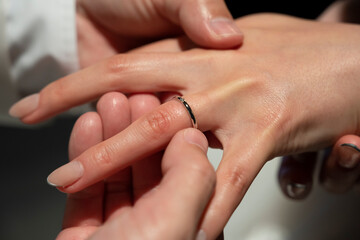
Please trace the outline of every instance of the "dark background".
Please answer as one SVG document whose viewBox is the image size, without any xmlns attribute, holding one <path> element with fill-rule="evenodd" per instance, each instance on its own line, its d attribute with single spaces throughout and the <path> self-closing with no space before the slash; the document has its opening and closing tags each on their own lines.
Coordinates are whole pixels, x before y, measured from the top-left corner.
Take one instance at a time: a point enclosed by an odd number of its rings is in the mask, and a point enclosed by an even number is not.
<svg viewBox="0 0 360 240">
<path fill-rule="evenodd" d="M 62 214 L 64 207 L 65 195 L 46 184 L 46 177 L 54 169 L 67 162 L 67 142 L 75 119 L 61 118 L 47 125 L 33 129 L 29 129 L 10 127 L 0 127 L 1 165 L 1 209 L 0 240 L 13 240 L 27 239 L 46 240 L 55 238 L 61 227 Z M 317 0 L 309 1 L 244 1 L 227 0 L 227 3 L 234 17 L 260 12 L 278 12 L 306 18 L 316 18 L 332 1 L 321 1 Z"/>
<path fill-rule="evenodd" d="M 313 19 L 317 17 L 322 11 L 334 1 L 328 0 L 309 0 L 297 1 L 281 0 L 283 1 L 277 0 L 257 1 L 251 0 L 225 0 L 234 18 L 240 17 L 251 13 L 268 12 L 282 13 L 304 18 Z"/>
</svg>

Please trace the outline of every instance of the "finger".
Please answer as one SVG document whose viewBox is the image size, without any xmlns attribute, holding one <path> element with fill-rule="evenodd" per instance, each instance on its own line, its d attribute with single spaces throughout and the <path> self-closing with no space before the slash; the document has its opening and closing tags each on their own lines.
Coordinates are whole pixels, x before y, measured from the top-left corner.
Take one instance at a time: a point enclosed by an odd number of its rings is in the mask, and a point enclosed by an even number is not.
<svg viewBox="0 0 360 240">
<path fill-rule="evenodd" d="M 142 54 L 131 54 L 117 55 L 107 59 L 95 65 L 60 79 L 51 83 L 47 86 L 38 94 L 34 94 L 25 98 L 17 103 L 9 110 L 9 114 L 20 119 L 26 123 L 35 123 L 46 119 L 59 113 L 81 104 L 95 100 L 105 93 L 113 91 L 119 91 L 124 93 L 145 92 L 179 91 L 184 88 L 186 81 L 183 72 L 187 72 L 186 66 L 191 67 L 196 63 L 195 59 L 184 61 L 180 60 L 181 54 L 175 58 L 174 53 Z M 181 68 L 179 64 L 179 60 L 183 63 Z"/>
<path fill-rule="evenodd" d="M 279 182 L 282 190 L 285 195 L 290 198 L 299 200 L 307 197 L 311 191 L 313 183 L 313 176 L 316 164 L 317 152 L 308 152 L 310 153 L 305 153 L 283 157 L 282 162 L 280 166 L 278 177 Z"/>
<path fill-rule="evenodd" d="M 220 0 L 178 0 L 174 1 L 162 0 L 159 5 L 158 8 L 162 14 L 175 23 L 181 26 L 190 39 L 201 46 L 205 47 L 225 49 L 240 46 L 243 40 L 243 35 L 242 33 L 235 23 L 224 1 Z"/>
<path fill-rule="evenodd" d="M 162 176 L 161 169 L 161 164 L 162 152 L 153 155 L 137 162 L 132 165 L 133 183 L 133 192 L 135 201 L 141 197 L 145 193 L 151 189 L 155 186 L 160 182 Z M 134 121 L 146 113 L 150 112 L 150 111 L 161 104 L 158 98 L 152 94 L 136 94 L 129 97 L 129 102 L 131 109 L 131 115 L 132 121 Z"/>
<path fill-rule="evenodd" d="M 164 148 L 176 132 L 192 125 L 188 112 L 180 101 L 172 100 L 160 106 L 153 111 L 145 115 L 133 123 L 127 128 L 115 136 L 89 149 L 74 160 L 79 163 L 76 165 L 65 165 L 53 172 L 48 179 L 61 190 L 69 193 L 78 191 L 100 180 L 110 176 L 120 170 L 132 164 L 136 161 L 160 151 Z M 214 105 L 211 100 L 202 95 L 188 97 L 188 102 L 192 103 L 193 110 L 199 123 L 203 132 L 209 125 L 206 112 L 211 109 Z M 206 105 L 210 107 L 207 109 L 202 108 Z"/>
<path fill-rule="evenodd" d="M 186 36 L 182 36 L 175 39 L 167 39 L 161 40 L 148 44 L 139 47 L 128 52 L 129 53 L 143 53 L 147 52 L 149 53 L 170 52 L 178 52 L 188 50 L 196 47 L 198 46 L 187 37 Z"/>
<path fill-rule="evenodd" d="M 195 239 L 197 232 L 197 227 L 203 212 L 213 192 L 215 184 L 215 175 L 214 170 L 206 157 L 207 145 L 206 139 L 202 133 L 195 129 L 187 129 L 177 133 L 171 141 L 166 150 L 163 158 L 162 167 L 162 171 L 164 176 L 160 184 L 155 190 L 148 193 L 138 201 L 131 213 L 132 217 L 122 217 L 127 215 L 123 212 L 111 223 L 107 224 L 95 234 L 94 239 L 102 239 L 101 235 L 111 231 L 118 236 L 123 236 L 124 239 L 130 238 L 135 239 L 151 238 L 154 239 Z M 120 229 L 113 226 L 127 226 Z"/>
<path fill-rule="evenodd" d="M 98 227 L 92 226 L 83 226 L 79 227 L 74 227 L 65 229 L 60 232 L 56 238 L 56 240 L 67 240 L 71 239 L 82 240 L 88 239 L 92 234 L 98 230 Z"/>
<path fill-rule="evenodd" d="M 63 233 L 58 236 L 69 236 L 72 232 L 74 237 L 79 231 L 83 230 L 86 236 L 96 229 L 96 227 L 102 224 L 103 216 L 102 206 L 103 202 L 103 183 L 101 182 L 93 185 L 75 194 L 69 194 L 67 199 L 63 224 L 63 228 L 68 230 L 64 233 Z M 71 160 L 75 158 L 87 149 L 96 144 L 102 141 L 103 136 L 101 119 L 97 113 L 90 112 L 81 116 L 76 122 L 72 131 L 69 144 L 69 155 Z M 75 228 L 80 227 L 82 228 Z"/>
<path fill-rule="evenodd" d="M 224 147 L 223 157 L 217 170 L 217 183 L 214 196 L 211 200 L 200 227 L 202 231 L 204 231 L 208 237 L 207 239 L 215 239 L 221 232 L 244 196 L 251 183 L 258 173 L 267 159 L 270 159 L 270 154 L 274 141 L 270 141 L 271 137 L 267 136 L 265 132 L 260 132 L 255 129 L 246 128 L 243 133 L 238 135 L 242 137 L 233 138 L 226 140 L 222 140 Z M 246 141 L 244 141 L 244 136 L 246 136 Z"/>
<path fill-rule="evenodd" d="M 332 192 L 338 193 L 342 193 L 347 191 L 351 189 L 356 182 L 360 175 L 360 148 L 359 150 L 360 142 L 360 137 L 353 135 L 347 135 L 342 137 L 338 140 L 334 146 L 332 151 L 328 159 L 324 163 L 321 172 L 320 176 L 320 180 L 326 189 Z"/>
<path fill-rule="evenodd" d="M 117 92 L 112 92 L 106 94 L 100 98 L 97 104 L 97 110 L 102 120 L 103 124 L 104 140 L 109 138 L 115 135 L 130 125 L 131 120 L 129 103 L 126 96 Z M 133 201 L 132 198 L 132 180 L 131 167 L 128 167 L 111 176 L 105 180 L 104 219 L 108 219 L 114 211 L 125 206 L 131 206 Z"/>
</svg>

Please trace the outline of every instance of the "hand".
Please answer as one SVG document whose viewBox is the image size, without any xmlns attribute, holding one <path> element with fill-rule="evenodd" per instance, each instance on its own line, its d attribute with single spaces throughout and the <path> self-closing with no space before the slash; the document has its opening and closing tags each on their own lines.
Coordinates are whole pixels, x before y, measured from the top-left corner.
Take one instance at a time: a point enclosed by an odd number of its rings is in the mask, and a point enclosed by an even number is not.
<svg viewBox="0 0 360 240">
<path fill-rule="evenodd" d="M 331 192 L 338 193 L 343 193 L 348 191 L 353 188 L 360 189 L 360 150 L 358 146 L 360 146 L 360 137 L 353 135 L 347 135 L 340 138 L 335 144 L 326 162 L 324 162 L 320 173 L 320 181 L 324 187 L 326 189 Z"/>
<path fill-rule="evenodd" d="M 243 38 L 242 34 L 232 18 L 223 0 L 152 0 L 148 1 L 142 0 L 106 0 L 102 1 L 84 0 L 77 0 L 77 26 L 79 57 L 81 67 L 86 67 L 114 54 L 127 51 L 133 48 L 158 39 L 171 36 L 178 35 L 184 32 L 197 44 L 204 47 L 215 48 L 232 48 L 241 45 Z"/>
<path fill-rule="evenodd" d="M 63 229 L 56 239 L 117 239 L 121 237 L 125 239 L 194 239 L 197 233 L 198 223 L 215 187 L 215 171 L 206 158 L 207 142 L 204 136 L 198 130 L 188 129 L 177 133 L 172 139 L 165 151 L 162 162 L 161 161 L 162 154 L 157 154 L 138 163 L 124 170 L 77 193 L 68 195 L 64 220 Z M 72 132 L 69 147 L 69 154 L 71 159 L 75 158 L 87 149 L 122 130 L 135 118 L 159 104 L 157 98 L 150 94 L 133 95 L 128 99 L 120 93 L 108 93 L 100 99 L 97 106 L 98 112 L 87 113 L 80 117 L 76 123 Z"/>
<path fill-rule="evenodd" d="M 343 161 L 349 161 L 349 154 L 356 158 L 356 148 L 352 149 L 344 149 L 341 145 L 346 140 L 350 140 L 350 142 L 358 142 L 358 136 L 351 136 L 341 137 L 332 150 L 331 156 L 329 158 L 329 154 L 323 154 L 320 152 L 302 153 L 297 155 L 284 157 L 279 170 L 279 180 L 282 191 L 288 198 L 300 200 L 299 199 L 307 198 L 311 191 L 313 183 L 313 179 L 317 158 L 322 156 L 324 164 L 321 173 L 322 183 L 327 182 L 327 184 L 323 186 L 331 192 L 344 192 L 354 184 L 353 180 L 349 182 L 344 182 L 344 178 L 350 177 L 351 179 L 354 174 L 354 170 L 348 169 L 348 163 L 339 169 L 333 167 L 337 165 L 341 166 Z M 360 8 L 360 1 L 347 0 L 349 1 L 336 1 L 331 5 L 318 17 L 317 21 L 328 22 L 345 22 L 360 23 L 360 20 L 358 12 Z M 346 174 L 339 174 L 346 169 L 350 170 Z M 345 175 L 349 176 L 342 176 L 338 181 L 337 178 L 333 179 L 334 176 L 338 176 Z M 330 163 L 332 166 L 333 171 L 327 167 Z M 334 171 L 338 173 L 329 174 Z M 330 179 L 329 181 L 325 181 L 324 179 Z M 328 152 L 331 150 L 326 150 L 324 151 Z M 355 149 L 355 152 L 350 152 Z"/>
<path fill-rule="evenodd" d="M 301 199 L 305 199 L 310 194 L 313 183 L 313 177 L 317 160 L 319 157 L 323 157 L 319 178 L 320 183 L 330 192 L 337 193 L 344 193 L 354 188 L 356 189 L 360 189 L 360 150 L 358 146 L 360 146 L 360 137 L 353 135 L 347 135 L 340 138 L 335 144 L 330 154 L 324 154 L 315 152 L 307 153 L 284 157 L 279 172 L 279 180 L 281 188 L 285 195 L 292 199 L 300 200 Z"/>
<path fill-rule="evenodd" d="M 33 123 L 55 114 L 70 107 L 96 98 L 104 93 L 115 89 L 126 93 L 137 92 L 177 92 L 183 95 L 194 111 L 200 130 L 207 133 L 211 145 L 221 146 L 224 150 L 223 158 L 217 171 L 216 193 L 207 210 L 201 226 L 211 240 L 219 233 L 244 195 L 251 182 L 266 161 L 276 156 L 319 149 L 331 145 L 343 134 L 357 134 L 360 104 L 358 77 L 360 73 L 360 27 L 355 25 L 339 24 L 328 24 L 275 15 L 254 15 L 237 20 L 247 37 L 241 49 L 222 51 L 195 49 L 186 52 L 158 53 L 139 53 L 115 56 L 87 69 L 50 84 L 40 92 L 38 108 L 21 119 L 25 122 Z M 70 165 L 65 165 L 51 174 L 49 179 L 64 191 L 69 193 L 78 191 L 132 164 L 136 161 L 164 148 L 176 132 L 191 125 L 188 115 L 182 104 L 176 101 L 169 101 L 139 119 L 117 135 L 89 149 L 74 160 L 83 166 L 84 171 L 74 172 L 70 177 L 63 174 L 73 170 Z"/>
</svg>

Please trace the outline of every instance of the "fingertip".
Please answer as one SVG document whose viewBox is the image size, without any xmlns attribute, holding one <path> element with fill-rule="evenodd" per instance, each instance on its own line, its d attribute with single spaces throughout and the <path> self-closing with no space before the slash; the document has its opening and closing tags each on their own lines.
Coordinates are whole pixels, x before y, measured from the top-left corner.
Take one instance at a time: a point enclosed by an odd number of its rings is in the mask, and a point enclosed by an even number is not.
<svg viewBox="0 0 360 240">
<path fill-rule="evenodd" d="M 84 168 L 80 161 L 76 161 L 74 160 L 67 164 L 66 164 L 52 172 L 47 178 L 47 181 L 49 185 L 54 187 L 65 188 L 65 187 L 73 184 L 83 176 L 84 172 Z"/>
<path fill-rule="evenodd" d="M 347 135 L 342 137 L 337 141 L 332 150 L 331 153 L 327 159 L 325 159 L 322 167 L 320 177 L 320 181 L 324 188 L 328 191 L 334 193 L 344 193 L 350 190 L 354 186 L 356 181 L 357 181 L 359 169 L 360 154 L 358 146 L 360 145 L 360 138 L 355 135 Z"/>
<path fill-rule="evenodd" d="M 70 136 L 69 145 L 69 157 L 71 161 L 73 159 L 90 147 L 102 141 L 103 132 L 102 131 L 102 123 L 99 115 L 95 112 L 87 112 L 79 117 L 75 123 Z"/>
<path fill-rule="evenodd" d="M 97 109 L 103 123 L 104 140 L 109 138 L 113 136 L 127 127 L 131 122 L 129 101 L 125 95 L 121 93 L 117 92 L 111 92 L 102 96 L 99 100 L 97 105 Z"/>
<path fill-rule="evenodd" d="M 243 39 L 243 34 L 239 27 L 236 24 L 234 20 L 229 18 L 223 17 L 217 17 L 208 21 L 208 26 L 214 38 L 217 39 L 224 41 L 223 45 L 224 44 L 227 43 L 234 46 L 239 45 L 242 43 Z"/>
<path fill-rule="evenodd" d="M 172 138 L 167 148 L 166 148 L 163 160 L 163 171 L 166 172 L 169 167 L 180 164 L 185 166 L 197 166 L 197 167 L 205 170 L 209 170 L 210 166 L 213 171 L 211 164 L 207 160 L 207 154 L 206 156 L 208 145 L 207 140 L 201 131 L 193 128 L 188 128 L 178 131 Z"/>
<path fill-rule="evenodd" d="M 203 25 L 196 28 L 192 27 L 184 27 L 186 33 L 190 38 L 193 41 L 201 46 L 214 49 L 234 49 L 238 48 L 242 45 L 244 38 L 243 34 L 232 19 L 220 17 L 219 18 L 215 18 L 203 23 Z"/>
<path fill-rule="evenodd" d="M 356 167 L 359 163 L 360 161 L 360 137 L 356 135 L 353 135 L 349 134 L 351 135 L 346 135 L 342 137 L 338 140 L 334 146 L 334 155 L 337 155 L 337 163 L 342 167 L 346 169 L 352 169 Z"/>
<path fill-rule="evenodd" d="M 341 148 L 340 153 L 340 157 L 338 161 L 338 164 L 342 167 L 347 169 L 351 169 L 355 168 L 358 164 L 360 160 L 360 150 L 358 146 L 354 144 L 349 143 L 345 143 L 340 145 Z"/>
<path fill-rule="evenodd" d="M 92 129 L 101 125 L 101 120 L 99 114 L 95 112 L 89 112 L 82 114 L 77 120 L 74 125 L 73 129 L 73 133 L 77 133 L 79 131 L 84 134 L 88 134 L 90 129 Z"/>
<path fill-rule="evenodd" d="M 315 169 L 317 154 L 315 151 L 310 153 L 305 153 L 283 157 L 282 162 L 279 168 L 279 172 L 278 177 L 282 192 L 289 198 L 296 200 L 300 200 L 304 199 L 308 197 L 312 189 L 313 181 L 313 174 Z"/>
<path fill-rule="evenodd" d="M 304 199 L 309 195 L 310 191 L 309 185 L 311 188 L 311 185 L 309 184 L 305 184 L 289 182 L 289 183 L 286 184 L 285 193 L 289 198 L 299 200 Z"/>
<path fill-rule="evenodd" d="M 99 100 L 97 104 L 97 109 L 99 112 L 110 111 L 117 109 L 126 104 L 127 104 L 127 98 L 124 94 L 117 92 L 110 92 L 105 94 L 99 99 Z"/>
<path fill-rule="evenodd" d="M 24 98 L 12 105 L 8 112 L 10 116 L 14 117 L 15 118 L 23 118 L 29 115 L 34 112 L 37 108 L 39 104 L 40 95 L 38 94 L 33 94 Z"/>
<path fill-rule="evenodd" d="M 204 47 L 220 49 L 226 49 L 238 47 L 242 44 L 244 36 L 242 32 L 236 24 L 225 4 L 223 1 L 184 1 L 184 2 L 180 10 L 180 23 L 189 37 L 196 43 Z"/>
<path fill-rule="evenodd" d="M 328 167 L 332 167 L 336 166 L 333 164 L 336 164 L 341 167 L 345 169 L 351 169 L 355 167 L 359 163 L 360 159 L 360 137 L 359 137 L 355 135 L 346 135 L 340 138 L 339 138 L 337 142 L 335 143 L 330 155 L 328 158 L 329 159 L 327 165 Z"/>
<path fill-rule="evenodd" d="M 198 146 L 204 153 L 207 153 L 208 147 L 208 143 L 206 138 L 204 134 L 200 131 L 196 129 L 192 128 L 188 128 L 183 131 L 184 140 L 188 143 L 194 145 Z"/>
</svg>

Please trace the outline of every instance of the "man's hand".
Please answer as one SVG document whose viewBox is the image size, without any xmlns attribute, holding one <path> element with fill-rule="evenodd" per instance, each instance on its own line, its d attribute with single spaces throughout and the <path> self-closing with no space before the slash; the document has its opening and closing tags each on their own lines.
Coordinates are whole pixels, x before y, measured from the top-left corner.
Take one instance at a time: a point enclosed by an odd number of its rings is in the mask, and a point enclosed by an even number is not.
<svg viewBox="0 0 360 240">
<path fill-rule="evenodd" d="M 138 46 L 160 39 L 185 33 L 192 41 L 202 47 L 222 49 L 233 48 L 242 44 L 243 36 L 233 19 L 226 6 L 223 0 L 136 0 L 105 0 L 101 1 L 85 0 L 79 0 L 77 6 L 77 23 L 79 56 L 81 67 L 86 67 L 102 59 L 113 55 L 117 53 L 125 52 Z"/>
<path fill-rule="evenodd" d="M 203 235 L 204 232 L 196 233 L 203 212 L 213 192 L 215 185 L 215 171 L 206 158 L 207 144 L 206 138 L 200 131 L 193 129 L 187 129 L 177 133 L 172 139 L 164 153 L 156 154 L 118 172 L 104 181 L 99 182 L 77 193 L 68 195 L 63 228 L 57 239 L 106 239 L 194 239 L 197 234 Z M 85 150 L 120 131 L 127 126 L 130 122 L 159 104 L 155 96 L 148 94 L 133 95 L 128 99 L 120 93 L 108 93 L 100 99 L 97 106 L 98 112 L 87 113 L 80 117 L 76 123 L 72 132 L 69 147 L 70 159 L 74 159 Z"/>
</svg>

